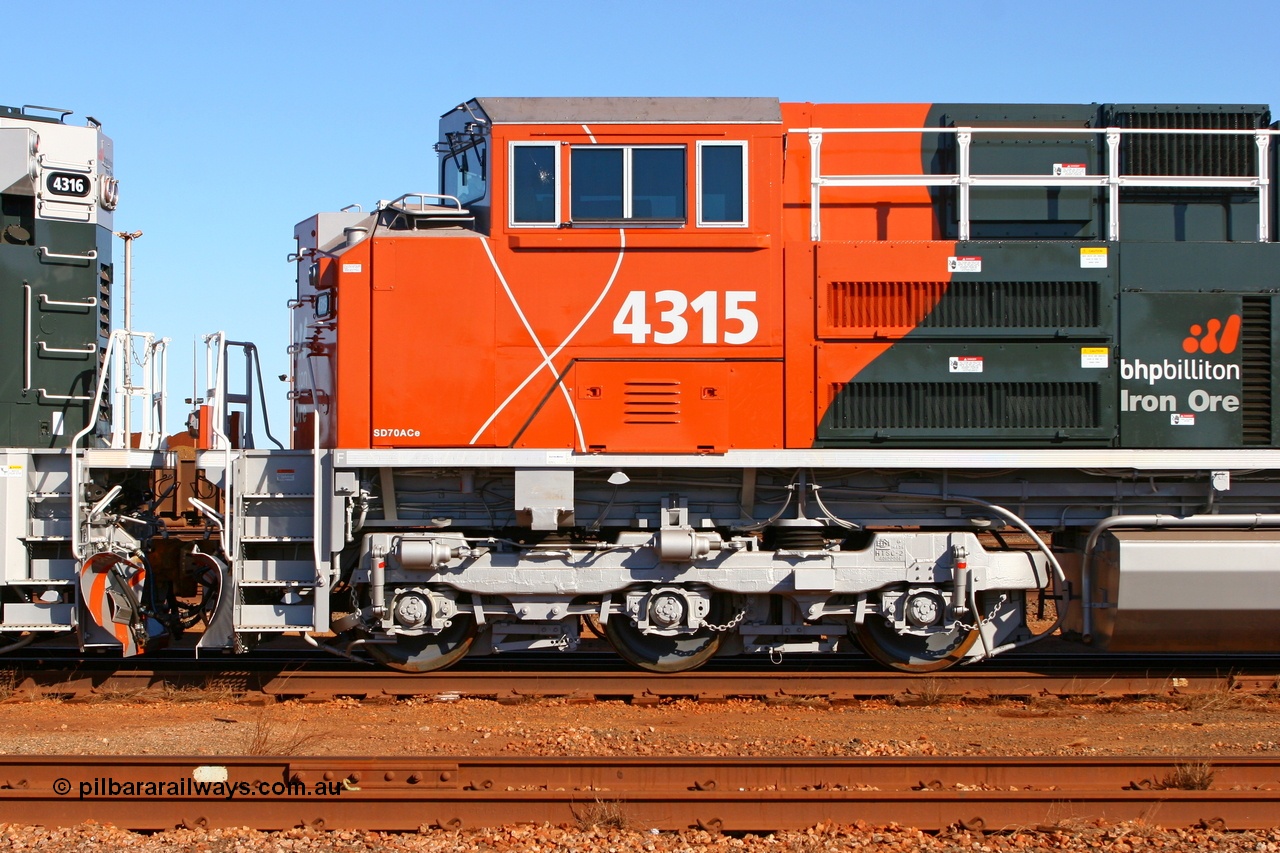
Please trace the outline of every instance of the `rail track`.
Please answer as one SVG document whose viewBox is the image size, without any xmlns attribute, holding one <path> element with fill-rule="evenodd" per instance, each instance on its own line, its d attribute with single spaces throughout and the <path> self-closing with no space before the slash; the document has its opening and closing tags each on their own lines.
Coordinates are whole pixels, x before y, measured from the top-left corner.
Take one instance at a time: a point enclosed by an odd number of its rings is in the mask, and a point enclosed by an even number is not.
<svg viewBox="0 0 1280 853">
<path fill-rule="evenodd" d="M 390 701 L 411 697 L 453 699 L 471 697 L 517 702 L 538 698 L 566 698 L 574 701 L 623 700 L 638 704 L 685 698 L 711 702 L 734 698 L 818 698 L 836 704 L 870 698 L 891 698 L 901 701 L 934 701 L 940 698 L 1096 697 L 1153 696 L 1224 691 L 1263 694 L 1280 690 L 1280 662 L 1269 658 L 1231 668 L 1200 660 L 1110 664 L 1069 662 L 1024 669 L 955 670 L 924 676 L 865 669 L 726 668 L 662 675 L 604 666 L 596 658 L 580 669 L 532 669 L 460 668 L 420 675 L 336 665 L 327 658 L 307 664 L 249 661 L 242 668 L 170 666 L 147 669 L 122 661 L 29 661 L 8 669 L 4 685 L 12 701 L 30 697 L 55 697 L 80 701 L 115 698 L 160 698 L 175 691 L 208 691 L 213 695 L 282 700 L 291 699 L 318 701 L 342 697 L 371 701 Z"/>
<path fill-rule="evenodd" d="M 247 826 L 265 831 L 300 826 L 401 831 L 542 822 L 667 830 L 699 828 L 738 832 L 803 828 L 822 822 L 883 824 L 893 822 L 932 831 L 957 826 L 988 831 L 1069 825 L 1082 820 L 1143 820 L 1169 827 L 1202 825 L 1233 830 L 1269 828 L 1280 824 L 1280 758 L 1119 758 L 693 759 L 321 757 L 112 757 L 0 757 L 0 822 L 66 827 L 92 820 L 140 831 L 203 826 Z"/>
</svg>

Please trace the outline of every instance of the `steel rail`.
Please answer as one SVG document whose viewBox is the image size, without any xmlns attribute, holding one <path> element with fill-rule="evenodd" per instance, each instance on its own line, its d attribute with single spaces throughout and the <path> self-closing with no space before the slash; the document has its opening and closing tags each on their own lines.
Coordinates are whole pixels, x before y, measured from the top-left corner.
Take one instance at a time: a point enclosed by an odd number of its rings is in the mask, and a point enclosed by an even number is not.
<svg viewBox="0 0 1280 853">
<path fill-rule="evenodd" d="M 1235 830 L 1280 826 L 1280 758 L 901 758 L 816 759 L 794 758 L 636 758 L 243 757 L 5 756 L 0 757 L 0 822 L 66 827 L 92 820 L 134 830 L 160 830 L 181 826 L 245 826 L 268 831 L 300 826 L 409 832 L 427 827 L 460 828 L 534 822 L 624 825 L 633 829 L 759 831 L 804 828 L 824 821 L 890 823 L 936 831 L 958 825 L 990 831 L 1059 825 L 1080 820 L 1144 820 L 1170 828 L 1203 824 Z M 1209 790 L 1181 790 L 1169 785 L 1190 768 L 1209 778 Z"/>
<path fill-rule="evenodd" d="M 389 671 L 329 670 L 204 672 L 197 670 L 115 670 L 101 671 L 36 669 L 16 673 L 10 693 L 15 698 L 55 695 L 73 699 L 131 697 L 150 692 L 160 698 L 170 691 L 199 690 L 282 699 L 323 699 L 349 697 L 370 700 L 416 697 L 477 698 L 517 701 L 528 698 L 566 697 L 583 701 L 620 699 L 639 704 L 682 698 L 716 701 L 732 698 L 780 699 L 796 697 L 822 698 L 834 703 L 872 698 L 918 699 L 1057 696 L 1110 698 L 1220 692 L 1267 693 L 1280 689 L 1280 678 L 1273 669 L 1264 673 L 1191 671 L 1101 672 L 1095 669 L 1052 673 L 975 670 L 954 671 L 925 675 L 885 672 L 772 671 L 740 672 L 703 671 L 662 675 L 633 671 L 477 671 L 455 670 L 417 675 Z"/>
</svg>

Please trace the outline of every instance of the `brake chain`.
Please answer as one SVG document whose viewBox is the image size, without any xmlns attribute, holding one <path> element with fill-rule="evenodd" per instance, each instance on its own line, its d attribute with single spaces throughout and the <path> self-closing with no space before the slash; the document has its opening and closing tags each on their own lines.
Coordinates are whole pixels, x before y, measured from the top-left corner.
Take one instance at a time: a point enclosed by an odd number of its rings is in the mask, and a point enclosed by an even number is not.
<svg viewBox="0 0 1280 853">
<path fill-rule="evenodd" d="M 709 623 L 704 623 L 701 627 L 711 632 L 724 632 L 729 631 L 737 627 L 745 617 L 747 610 L 743 609 L 734 617 L 726 623 L 722 625 L 716 625 Z"/>
</svg>

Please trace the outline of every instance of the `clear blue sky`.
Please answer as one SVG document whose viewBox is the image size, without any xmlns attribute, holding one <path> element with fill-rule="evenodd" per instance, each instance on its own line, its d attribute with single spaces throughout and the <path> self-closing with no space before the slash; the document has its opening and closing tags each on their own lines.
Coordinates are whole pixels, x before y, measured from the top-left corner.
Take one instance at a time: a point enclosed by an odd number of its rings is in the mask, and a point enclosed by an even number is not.
<svg viewBox="0 0 1280 853">
<path fill-rule="evenodd" d="M 293 294 L 292 229 L 312 213 L 434 188 L 437 116 L 472 96 L 774 96 L 786 101 L 1274 103 L 1277 88 L 1276 36 L 1280 7 L 1274 0 L 1125 2 L 1027 0 L 858 2 L 731 0 L 605 0 L 329 2 L 179 0 L 113 3 L 49 0 L 8 10 L 0 104 L 64 107 L 100 120 L 113 140 L 122 196 L 115 227 L 146 232 L 135 245 L 135 327 L 172 337 L 170 429 L 178 428 L 190 387 L 192 339 L 218 329 L 262 347 L 276 432 L 283 432 L 284 386 L 272 377 L 286 371 L 287 301 Z"/>
</svg>

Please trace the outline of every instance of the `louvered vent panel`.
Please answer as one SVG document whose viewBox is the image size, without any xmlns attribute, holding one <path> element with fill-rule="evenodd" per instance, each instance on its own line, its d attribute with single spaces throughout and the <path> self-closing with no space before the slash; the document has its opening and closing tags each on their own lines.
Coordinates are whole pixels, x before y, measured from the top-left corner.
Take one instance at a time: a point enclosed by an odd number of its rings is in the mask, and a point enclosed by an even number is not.
<svg viewBox="0 0 1280 853">
<path fill-rule="evenodd" d="M 828 325 L 834 329 L 891 328 L 910 328 L 915 326 L 921 317 L 933 308 L 948 289 L 948 282 L 913 282 L 837 281 L 828 283 Z"/>
<path fill-rule="evenodd" d="M 837 281 L 828 283 L 826 322 L 832 332 L 871 334 L 888 329 L 1017 328 L 1054 330 L 1077 327 L 1094 328 L 1100 324 L 1099 284 L 1092 281 L 1001 282 L 903 282 Z"/>
<path fill-rule="evenodd" d="M 1243 443 L 1247 445 L 1270 445 L 1272 434 L 1272 357 L 1271 334 L 1271 297 L 1244 297 L 1243 302 L 1242 327 Z"/>
<path fill-rule="evenodd" d="M 900 383 L 867 382 L 832 385 L 832 424 L 833 429 L 1025 430 L 1092 429 L 1099 427 L 1099 394 L 1097 384 L 1081 382 Z"/>
<path fill-rule="evenodd" d="M 103 338 L 111 337 L 111 295 L 112 283 L 110 267 L 104 267 L 99 278 L 98 307 L 98 335 Z"/>
<path fill-rule="evenodd" d="M 1257 150 L 1253 137 L 1246 135 L 1123 134 L 1121 138 L 1121 170 L 1123 175 L 1206 176 L 1253 176 L 1257 174 Z M 1208 112 L 1137 111 L 1114 113 L 1112 121 L 1119 128 L 1250 130 L 1265 127 L 1271 122 L 1269 112 Z"/>
<path fill-rule="evenodd" d="M 679 382 L 665 381 L 626 381 L 624 385 L 624 422 L 632 424 L 674 424 L 680 422 L 681 408 L 681 388 Z"/>
</svg>

